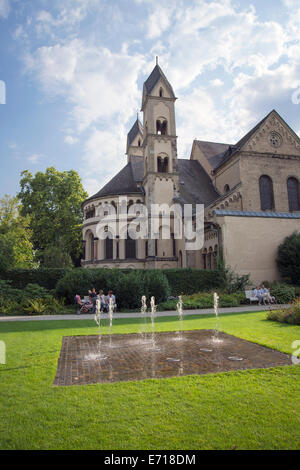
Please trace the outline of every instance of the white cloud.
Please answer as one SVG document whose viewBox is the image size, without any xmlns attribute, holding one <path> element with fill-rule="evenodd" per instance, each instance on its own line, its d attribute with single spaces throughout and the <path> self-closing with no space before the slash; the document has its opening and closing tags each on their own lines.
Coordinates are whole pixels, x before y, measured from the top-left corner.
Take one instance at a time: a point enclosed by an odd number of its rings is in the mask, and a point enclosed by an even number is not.
<svg viewBox="0 0 300 470">
<path fill-rule="evenodd" d="M 160 7 L 154 11 L 149 17 L 148 22 L 148 29 L 147 36 L 150 40 L 158 37 L 170 26 L 171 22 L 172 9 Z"/>
<path fill-rule="evenodd" d="M 78 142 L 79 139 L 70 135 L 66 135 L 68 136 L 65 136 L 64 141 L 66 143 L 69 145 L 73 145 Z"/>
<path fill-rule="evenodd" d="M 220 87 L 224 85 L 223 81 L 217 78 L 212 80 L 211 79 L 210 84 L 215 87 Z"/>
<path fill-rule="evenodd" d="M 43 157 L 43 155 L 39 154 L 33 154 L 29 156 L 28 157 L 28 161 L 32 163 L 33 164 L 38 164 L 41 160 Z"/>
<path fill-rule="evenodd" d="M 82 172 L 85 179 L 95 179 L 94 174 L 98 175 L 100 184 L 126 163 L 125 152 L 126 138 L 125 125 L 129 118 L 134 115 L 141 103 L 141 93 L 137 85 L 137 80 L 140 72 L 145 63 L 144 57 L 140 55 L 129 55 L 125 47 L 120 53 L 113 53 L 106 48 L 87 45 L 82 41 L 75 39 L 66 44 L 38 48 L 34 54 L 26 56 L 26 71 L 36 78 L 46 94 L 52 98 L 61 97 L 69 103 L 70 107 L 68 130 L 65 137 L 65 142 L 71 145 L 76 142 L 72 134 L 78 136 L 85 131 L 87 136 L 84 153 L 84 163 Z"/>
<path fill-rule="evenodd" d="M 0 0 L 0 17 L 7 18 L 9 16 L 10 8 L 9 0 Z"/>
</svg>

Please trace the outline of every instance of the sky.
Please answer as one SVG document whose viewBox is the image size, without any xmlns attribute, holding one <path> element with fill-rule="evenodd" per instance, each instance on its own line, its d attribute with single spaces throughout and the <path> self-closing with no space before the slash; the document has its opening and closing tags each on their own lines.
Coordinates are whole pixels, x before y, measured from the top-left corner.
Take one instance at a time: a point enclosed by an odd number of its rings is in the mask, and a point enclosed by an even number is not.
<svg viewBox="0 0 300 470">
<path fill-rule="evenodd" d="M 89 195 L 93 195 L 118 171 L 126 164 L 126 137 L 138 113 L 142 121 L 141 104 L 143 84 L 155 66 L 155 57 L 159 56 L 159 64 L 172 85 L 176 95 L 176 116 L 179 158 L 189 158 L 194 139 L 234 144 L 271 110 L 275 108 L 296 133 L 300 136 L 300 0 L 175 0 L 0 0 L 0 172 L 1 176 L 0 197 L 6 194 L 14 195 L 18 192 L 21 171 L 28 170 L 33 174 L 52 166 L 61 171 L 73 169 L 78 172 Z"/>
</svg>

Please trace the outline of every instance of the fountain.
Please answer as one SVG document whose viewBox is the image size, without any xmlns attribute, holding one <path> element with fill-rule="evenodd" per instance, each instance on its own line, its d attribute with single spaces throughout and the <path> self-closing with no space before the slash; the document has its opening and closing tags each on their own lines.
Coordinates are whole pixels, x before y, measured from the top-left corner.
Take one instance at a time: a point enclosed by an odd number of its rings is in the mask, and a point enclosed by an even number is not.
<svg viewBox="0 0 300 470">
<path fill-rule="evenodd" d="M 160 349 L 156 347 L 155 338 L 155 315 L 157 306 L 155 304 L 155 298 L 156 297 L 152 296 L 150 301 L 151 311 L 151 325 L 152 329 L 151 338 L 151 344 L 152 342 L 151 349 L 153 351 L 159 351 Z"/>
<path fill-rule="evenodd" d="M 142 304 L 141 309 L 141 313 L 143 320 L 142 325 L 141 323 L 140 333 L 142 337 L 143 340 L 146 341 L 146 320 L 147 304 L 147 300 L 145 295 L 143 295 L 141 299 Z"/>
<path fill-rule="evenodd" d="M 109 319 L 109 330 L 110 340 L 109 344 L 111 348 L 112 346 L 112 324 L 113 316 L 114 306 L 114 302 L 112 297 L 110 297 L 109 300 Z"/>
<path fill-rule="evenodd" d="M 219 297 L 217 293 L 214 293 L 214 310 L 216 318 L 216 323 L 213 338 L 213 343 L 221 343 L 223 342 L 219 337 L 218 317 L 218 311 Z"/>
<path fill-rule="evenodd" d="M 97 299 L 96 302 L 96 307 L 94 319 L 97 324 L 99 328 L 99 333 L 98 348 L 97 359 L 102 360 L 107 358 L 107 356 L 102 356 L 101 353 L 101 342 L 102 338 L 101 329 L 101 304 L 99 299 Z"/>
<path fill-rule="evenodd" d="M 179 336 L 175 339 L 182 340 L 183 338 L 182 334 L 183 328 L 183 304 L 182 297 L 180 294 L 178 297 L 177 308 L 177 309 L 179 316 L 179 331 L 176 333 L 179 333 Z"/>
</svg>

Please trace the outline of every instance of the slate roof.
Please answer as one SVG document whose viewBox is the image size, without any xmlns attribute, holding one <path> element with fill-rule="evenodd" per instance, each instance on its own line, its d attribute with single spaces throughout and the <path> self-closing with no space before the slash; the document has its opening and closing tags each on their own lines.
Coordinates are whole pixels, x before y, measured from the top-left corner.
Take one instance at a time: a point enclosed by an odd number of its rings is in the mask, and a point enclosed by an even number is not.
<svg viewBox="0 0 300 470">
<path fill-rule="evenodd" d="M 214 170 L 222 161 L 226 152 L 230 146 L 230 144 L 217 143 L 213 142 L 202 141 L 196 140 L 196 142 L 202 152 L 211 165 Z"/>
<path fill-rule="evenodd" d="M 242 211 L 220 210 L 215 210 L 214 213 L 218 216 L 234 216 L 251 217 L 272 218 L 298 219 L 300 219 L 300 213 L 292 213 L 270 212 L 264 212 L 266 211 L 258 212 Z"/>
<path fill-rule="evenodd" d="M 197 160 L 179 159 L 178 160 L 179 181 L 180 193 L 179 202 L 186 203 L 203 204 L 206 206 L 220 196 L 207 173 Z"/>
<path fill-rule="evenodd" d="M 138 118 L 137 118 L 130 131 L 128 132 L 127 137 L 127 150 L 131 144 L 134 140 L 136 136 L 140 133 L 143 135 L 143 127 L 141 123 Z"/>
<path fill-rule="evenodd" d="M 180 192 L 176 202 L 186 203 L 203 204 L 206 206 L 213 201 L 221 196 L 213 185 L 208 175 L 199 162 L 195 160 L 182 159 L 178 159 L 179 182 Z M 137 186 L 137 183 L 142 183 L 144 172 L 143 161 L 137 161 L 135 162 L 130 162 L 115 176 L 97 193 L 89 198 L 87 201 L 103 197 L 131 194 L 143 194 L 142 188 Z"/>
<path fill-rule="evenodd" d="M 175 97 L 175 95 L 173 89 L 171 85 L 167 79 L 159 65 L 157 64 L 154 68 L 153 70 L 146 81 L 144 82 L 144 86 L 146 91 L 146 95 L 150 95 L 152 91 L 156 84 L 159 80 L 161 78 L 165 81 L 174 97 Z"/>
<path fill-rule="evenodd" d="M 91 200 L 103 197 L 136 193 L 142 194 L 142 189 L 137 187 L 137 182 L 140 182 L 143 176 L 143 162 L 134 162 L 136 163 L 129 162 L 120 172 L 116 175 L 98 192 L 86 200 Z M 137 168 L 140 166 L 142 168 Z"/>
</svg>

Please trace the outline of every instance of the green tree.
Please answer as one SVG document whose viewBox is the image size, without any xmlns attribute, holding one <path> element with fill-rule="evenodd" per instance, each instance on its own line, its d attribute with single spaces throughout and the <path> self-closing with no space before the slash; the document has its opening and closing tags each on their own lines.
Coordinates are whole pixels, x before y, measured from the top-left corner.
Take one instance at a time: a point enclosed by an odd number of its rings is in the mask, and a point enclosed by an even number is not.
<svg viewBox="0 0 300 470">
<path fill-rule="evenodd" d="M 21 208 L 17 197 L 11 197 L 6 194 L 4 198 L 0 199 L 0 271 L 4 272 L 9 269 L 14 268 L 31 268 L 35 266 L 34 261 L 34 253 L 31 238 L 32 233 L 30 229 L 30 216 L 21 216 Z"/>
<path fill-rule="evenodd" d="M 52 246 L 54 245 L 48 247 L 42 252 L 40 260 L 43 267 L 48 268 L 69 268 L 73 267 L 73 263 L 70 254 L 64 251 L 64 247 L 58 246 Z"/>
<path fill-rule="evenodd" d="M 277 263 L 279 271 L 283 279 L 287 282 L 296 285 L 300 285 L 300 233 L 296 231 L 284 239 L 283 243 L 278 247 Z"/>
<path fill-rule="evenodd" d="M 20 185 L 21 189 L 18 196 L 22 204 L 22 214 L 31 216 L 31 220 L 30 227 L 32 231 L 32 238 L 34 247 L 37 251 L 37 257 L 42 261 L 48 259 L 47 250 L 51 250 L 53 246 L 59 246 L 63 253 L 70 255 L 73 261 L 78 265 L 81 256 L 82 248 L 82 236 L 81 232 L 82 216 L 81 204 L 88 196 L 84 190 L 79 175 L 73 170 L 61 172 L 57 171 L 54 167 L 49 167 L 45 173 L 37 172 L 34 176 L 27 170 L 22 172 L 21 176 Z M 42 255 L 46 250 L 46 256 Z"/>
</svg>

